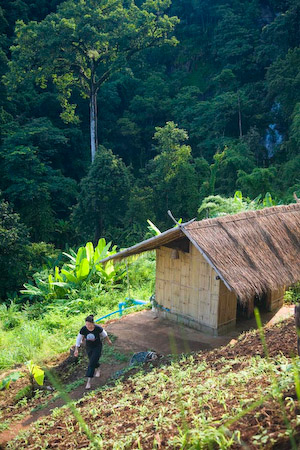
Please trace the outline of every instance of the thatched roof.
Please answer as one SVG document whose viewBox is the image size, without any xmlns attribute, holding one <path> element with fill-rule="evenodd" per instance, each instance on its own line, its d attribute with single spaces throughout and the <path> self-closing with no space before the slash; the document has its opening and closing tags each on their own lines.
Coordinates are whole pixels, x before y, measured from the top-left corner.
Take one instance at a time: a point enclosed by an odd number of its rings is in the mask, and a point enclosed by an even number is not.
<svg viewBox="0 0 300 450">
<path fill-rule="evenodd" d="M 238 296 L 245 299 L 270 289 L 275 289 L 280 286 L 292 284 L 300 280 L 300 203 L 278 206 L 257 211 L 250 211 L 230 216 L 196 222 L 187 225 L 186 230 L 206 254 Z"/>
<path fill-rule="evenodd" d="M 120 259 L 128 256 L 160 247 L 182 236 L 187 236 L 214 269 L 230 290 L 234 291 L 242 300 L 246 300 L 256 294 L 260 294 L 270 289 L 275 289 L 284 285 L 290 285 L 300 280 L 300 203 L 277 206 L 256 211 L 252 211 L 184 224 L 180 227 L 174 228 L 123 251 L 107 259 Z"/>
</svg>

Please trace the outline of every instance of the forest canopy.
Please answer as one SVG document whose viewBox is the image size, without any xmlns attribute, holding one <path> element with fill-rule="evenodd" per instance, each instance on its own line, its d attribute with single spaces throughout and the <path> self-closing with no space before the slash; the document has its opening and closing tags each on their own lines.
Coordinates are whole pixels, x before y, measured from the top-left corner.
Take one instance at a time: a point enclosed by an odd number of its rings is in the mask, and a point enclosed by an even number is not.
<svg viewBox="0 0 300 450">
<path fill-rule="evenodd" d="M 204 199 L 213 196 L 232 198 L 238 189 L 248 201 L 267 194 L 277 203 L 290 203 L 294 192 L 300 196 L 300 47 L 300 0 L 250 0 L 244 3 L 233 0 L 172 0 L 116 0 L 18 1 L 0 0 L 0 57 L 1 65 L 0 100 L 0 149 L 1 237 L 8 239 L 9 222 L 16 231 L 16 244 L 24 256 L 20 273 L 21 277 L 31 244 L 43 241 L 62 249 L 67 245 L 78 245 L 104 237 L 121 246 L 128 246 L 145 237 L 148 218 L 162 230 L 171 226 L 166 210 L 171 209 L 176 218 L 184 221 L 196 217 Z"/>
</svg>

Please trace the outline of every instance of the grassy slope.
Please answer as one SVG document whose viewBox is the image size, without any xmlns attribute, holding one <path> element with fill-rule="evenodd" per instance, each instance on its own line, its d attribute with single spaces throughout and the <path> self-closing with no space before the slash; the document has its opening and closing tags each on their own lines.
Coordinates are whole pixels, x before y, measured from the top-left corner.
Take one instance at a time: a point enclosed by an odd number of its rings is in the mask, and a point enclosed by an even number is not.
<svg viewBox="0 0 300 450">
<path fill-rule="evenodd" d="M 143 373 L 139 372 L 111 387 L 107 387 L 92 393 L 77 403 L 78 410 L 95 437 L 94 447 L 81 429 L 73 415 L 63 408 L 55 410 L 51 417 L 35 425 L 34 430 L 7 445 L 9 449 L 72 449 L 85 448 L 128 449 L 138 448 L 147 449 L 184 448 L 188 449 L 221 448 L 241 448 L 246 444 L 251 448 L 293 448 L 288 435 L 292 428 L 296 436 L 300 425 L 299 406 L 295 392 L 294 378 L 298 371 L 294 370 L 290 354 L 296 352 L 296 336 L 293 321 L 289 320 L 266 331 L 267 343 L 271 357 L 266 358 L 257 332 L 246 333 L 234 346 L 229 346 L 210 352 L 187 356 L 179 360 Z"/>
<path fill-rule="evenodd" d="M 132 287 L 129 291 L 124 284 L 121 289 L 111 288 L 107 292 L 96 284 L 83 285 L 79 291 L 72 294 L 67 298 L 59 301 L 45 302 L 41 305 L 37 302 L 29 308 L 13 305 L 7 309 L 5 305 L 0 305 L 0 372 L 6 370 L 31 359 L 38 363 L 43 363 L 58 354 L 69 350 L 70 346 L 74 344 L 76 336 L 83 323 L 86 316 L 92 313 L 98 318 L 118 309 L 118 303 L 123 301 L 129 295 L 134 298 L 148 300 L 154 290 L 155 266 L 155 259 L 153 255 L 143 255 L 129 265 L 129 280 Z"/>
</svg>

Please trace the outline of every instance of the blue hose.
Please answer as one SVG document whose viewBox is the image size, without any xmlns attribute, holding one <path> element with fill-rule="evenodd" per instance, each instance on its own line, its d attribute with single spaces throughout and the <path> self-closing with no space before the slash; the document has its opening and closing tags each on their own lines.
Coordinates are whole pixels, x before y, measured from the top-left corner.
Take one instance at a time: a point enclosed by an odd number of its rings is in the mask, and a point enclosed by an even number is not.
<svg viewBox="0 0 300 450">
<path fill-rule="evenodd" d="M 103 316 L 95 321 L 95 322 L 99 322 L 104 319 L 113 315 L 119 313 L 119 316 L 122 317 L 123 311 L 129 309 L 134 308 L 138 306 L 145 305 L 149 303 L 148 301 L 138 300 L 133 299 L 129 298 L 126 298 L 124 302 L 120 302 L 118 305 L 119 309 L 113 312 Z M 125 306 L 127 305 L 130 300 L 130 303 L 134 303 L 134 305 L 130 306 Z"/>
</svg>

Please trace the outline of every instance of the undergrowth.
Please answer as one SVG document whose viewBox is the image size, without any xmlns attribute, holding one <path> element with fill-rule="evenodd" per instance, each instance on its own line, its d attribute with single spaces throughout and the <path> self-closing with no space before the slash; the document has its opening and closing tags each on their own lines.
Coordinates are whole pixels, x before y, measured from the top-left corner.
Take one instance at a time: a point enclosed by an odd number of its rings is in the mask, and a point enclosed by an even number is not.
<svg viewBox="0 0 300 450">
<path fill-rule="evenodd" d="M 71 291 L 66 298 L 49 301 L 38 300 L 33 303 L 19 304 L 15 302 L 0 305 L 0 370 L 7 369 L 31 359 L 37 363 L 48 360 L 60 353 L 69 350 L 70 346 L 74 344 L 78 331 L 84 323 L 84 318 L 89 314 L 94 314 L 97 319 L 118 309 L 118 303 L 124 301 L 126 297 L 148 300 L 153 293 L 155 272 L 155 260 L 153 256 L 142 256 L 129 264 L 128 277 L 125 284 L 117 288 L 113 286 L 108 290 L 103 290 L 98 283 L 86 283 L 78 290 Z M 118 318 L 117 314 L 111 318 Z"/>
</svg>

